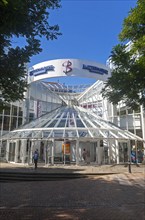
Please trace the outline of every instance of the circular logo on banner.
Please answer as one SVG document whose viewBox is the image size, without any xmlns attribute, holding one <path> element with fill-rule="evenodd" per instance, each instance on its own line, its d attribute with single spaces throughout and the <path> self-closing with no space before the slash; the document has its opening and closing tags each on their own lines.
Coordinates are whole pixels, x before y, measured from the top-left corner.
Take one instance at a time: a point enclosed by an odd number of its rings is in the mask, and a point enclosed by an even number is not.
<svg viewBox="0 0 145 220">
<path fill-rule="evenodd" d="M 71 63 L 68 59 L 68 61 L 65 61 L 62 65 L 64 68 L 63 72 L 67 75 L 68 73 L 72 71 L 72 67 L 71 69 L 72 65 L 72 61 Z"/>
</svg>

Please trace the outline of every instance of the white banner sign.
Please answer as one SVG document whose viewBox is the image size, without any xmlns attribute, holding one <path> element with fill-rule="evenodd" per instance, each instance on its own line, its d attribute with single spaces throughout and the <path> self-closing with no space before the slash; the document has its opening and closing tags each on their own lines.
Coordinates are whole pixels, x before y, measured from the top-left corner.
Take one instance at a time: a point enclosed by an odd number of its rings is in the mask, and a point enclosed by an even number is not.
<svg viewBox="0 0 145 220">
<path fill-rule="evenodd" d="M 29 70 L 28 82 L 30 83 L 36 81 L 44 79 L 56 77 L 71 76 L 81 77 L 88 78 L 93 78 L 97 80 L 99 80 L 106 81 L 108 77 L 112 76 L 111 75 L 110 70 L 105 65 L 90 61 L 74 59 L 59 59 L 57 60 L 52 60 L 43 62 L 35 65 L 31 68 Z"/>
</svg>

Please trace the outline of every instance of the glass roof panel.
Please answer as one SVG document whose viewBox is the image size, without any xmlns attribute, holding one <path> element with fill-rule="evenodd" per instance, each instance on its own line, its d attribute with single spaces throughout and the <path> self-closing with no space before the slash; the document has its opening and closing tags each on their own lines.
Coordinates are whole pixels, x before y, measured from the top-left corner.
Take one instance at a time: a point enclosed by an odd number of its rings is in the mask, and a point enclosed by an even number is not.
<svg viewBox="0 0 145 220">
<path fill-rule="evenodd" d="M 6 139 L 14 138 L 12 139 L 31 138 L 67 138 L 94 138 L 107 138 L 122 139 L 126 140 L 131 139 L 136 140 L 143 140 L 135 135 L 129 132 L 123 130 L 118 127 L 112 123 L 104 120 L 100 117 L 84 108 L 76 106 L 66 107 L 68 106 L 64 106 L 57 109 L 52 112 L 48 113 L 33 121 L 20 127 L 19 129 L 12 131 L 1 138 Z"/>
<path fill-rule="evenodd" d="M 55 126 L 57 122 L 57 120 L 53 120 L 47 127 L 49 128 L 50 127 L 55 127 Z"/>
<path fill-rule="evenodd" d="M 49 136 L 51 132 L 49 131 L 43 131 L 43 138 L 48 138 L 48 136 Z"/>
<path fill-rule="evenodd" d="M 79 135 L 79 137 L 90 137 L 90 136 L 87 130 L 82 130 L 84 131 L 78 131 Z"/>
<path fill-rule="evenodd" d="M 57 126 L 58 127 L 65 127 L 66 121 L 65 119 L 62 119 Z"/>
<path fill-rule="evenodd" d="M 76 130 L 65 130 L 64 135 L 65 138 L 76 138 L 77 137 L 77 133 Z"/>
<path fill-rule="evenodd" d="M 77 119 L 76 122 L 77 127 L 85 127 L 83 123 L 80 119 Z"/>
<path fill-rule="evenodd" d="M 62 138 L 63 136 L 63 130 L 54 130 L 53 133 L 54 137 L 57 138 Z"/>
</svg>

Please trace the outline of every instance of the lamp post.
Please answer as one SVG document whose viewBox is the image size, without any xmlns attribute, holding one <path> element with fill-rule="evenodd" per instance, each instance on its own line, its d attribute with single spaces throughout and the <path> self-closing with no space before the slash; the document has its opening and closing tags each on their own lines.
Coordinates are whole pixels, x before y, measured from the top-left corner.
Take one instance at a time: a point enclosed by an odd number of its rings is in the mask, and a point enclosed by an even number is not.
<svg viewBox="0 0 145 220">
<path fill-rule="evenodd" d="M 130 174 L 131 172 L 131 152 L 130 139 L 128 142 L 128 170 Z"/>
</svg>

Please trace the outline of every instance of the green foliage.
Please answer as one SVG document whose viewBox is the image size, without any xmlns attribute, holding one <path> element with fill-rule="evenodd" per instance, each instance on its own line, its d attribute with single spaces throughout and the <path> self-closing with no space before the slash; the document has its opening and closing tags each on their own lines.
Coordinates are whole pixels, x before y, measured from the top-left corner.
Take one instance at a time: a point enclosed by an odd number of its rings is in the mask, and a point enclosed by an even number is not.
<svg viewBox="0 0 145 220">
<path fill-rule="evenodd" d="M 115 68 L 113 69 L 112 74 L 112 75 L 108 80 L 106 84 L 104 89 L 102 90 L 103 96 L 109 99 L 111 103 L 118 104 L 119 101 L 124 100 L 127 106 L 131 107 L 134 109 L 136 109 L 140 103 L 144 105 L 145 101 L 145 95 L 144 97 L 145 87 L 145 78 L 144 69 L 143 65 L 140 65 L 140 59 L 138 60 L 137 61 L 135 56 L 132 56 L 132 52 L 126 52 L 126 46 L 124 45 L 118 45 L 113 48 L 111 58 Z"/>
<path fill-rule="evenodd" d="M 124 19 L 122 32 L 120 33 L 119 37 L 121 41 L 130 40 L 134 41 L 139 40 L 139 39 L 144 37 L 145 33 L 145 1 L 143 0 L 138 0 L 137 2 L 137 6 L 129 12 L 129 13 L 128 17 Z"/>
<path fill-rule="evenodd" d="M 107 82 L 104 89 L 102 91 L 102 95 L 107 98 L 113 103 L 116 104 L 120 101 L 123 100 L 126 105 L 135 109 L 136 109 L 138 105 L 143 105 L 145 108 L 145 0 L 138 0 L 135 8 L 130 10 L 128 17 L 124 19 L 123 28 L 119 36 L 119 37 L 122 42 L 127 40 L 132 42 L 132 46 L 129 52 L 124 44 L 119 44 L 115 46 L 112 50 L 111 55 L 111 59 L 114 65 L 114 67 L 112 71 L 112 75 Z"/>
<path fill-rule="evenodd" d="M 0 104 L 3 105 L 7 102 L 14 101 L 22 99 L 27 86 L 26 77 L 26 65 L 30 60 L 31 57 L 41 52 L 42 51 L 40 43 L 41 43 L 40 39 L 45 36 L 47 40 L 52 40 L 57 39 L 58 35 L 60 35 L 58 25 L 51 26 L 49 23 L 49 10 L 56 9 L 60 7 L 60 0 L 24 0 L 0 0 L 0 87 L 1 95 L 2 99 Z M 26 43 L 23 47 L 18 47 L 13 48 L 12 43 L 12 37 L 24 38 Z"/>
</svg>

